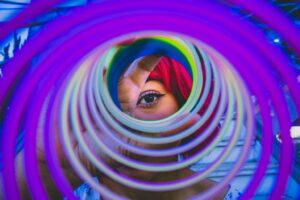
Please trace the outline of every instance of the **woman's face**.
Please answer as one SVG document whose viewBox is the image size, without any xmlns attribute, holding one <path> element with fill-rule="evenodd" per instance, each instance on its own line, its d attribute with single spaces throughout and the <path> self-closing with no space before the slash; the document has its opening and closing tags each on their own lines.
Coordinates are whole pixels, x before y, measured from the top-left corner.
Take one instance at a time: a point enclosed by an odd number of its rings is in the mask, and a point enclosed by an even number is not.
<svg viewBox="0 0 300 200">
<path fill-rule="evenodd" d="M 151 81 L 147 81 L 138 98 L 137 104 L 135 110 L 134 108 L 133 114 L 137 119 L 146 120 L 159 120 L 167 117 L 173 114 L 179 110 L 178 105 L 176 100 L 173 94 L 167 91 L 165 87 L 160 81 L 150 80 Z"/>
</svg>

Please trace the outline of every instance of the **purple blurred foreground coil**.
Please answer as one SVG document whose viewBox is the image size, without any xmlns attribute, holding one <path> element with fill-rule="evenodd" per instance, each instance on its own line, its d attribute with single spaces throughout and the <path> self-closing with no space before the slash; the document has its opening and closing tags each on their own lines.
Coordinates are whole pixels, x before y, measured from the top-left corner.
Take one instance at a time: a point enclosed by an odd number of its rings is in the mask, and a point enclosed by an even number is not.
<svg viewBox="0 0 300 200">
<path fill-rule="evenodd" d="M 10 105 L 10 110 L 2 111 L 5 115 L 1 145 L 3 156 L 3 180 L 6 199 L 21 199 L 15 169 L 15 148 L 16 140 L 20 130 L 25 130 L 24 146 L 25 168 L 28 186 L 34 199 L 49 199 L 48 195 L 38 168 L 37 145 L 37 130 L 44 103 L 49 101 L 48 108 L 56 108 L 46 110 L 46 119 L 44 137 L 44 146 L 48 168 L 59 191 L 68 199 L 76 199 L 72 188 L 60 166 L 52 132 L 56 124 L 54 115 L 55 111 L 64 113 L 58 102 L 69 101 L 72 94 L 88 93 L 92 91 L 83 91 L 74 78 L 82 76 L 81 84 L 87 87 L 93 84 L 83 76 L 89 72 L 89 67 L 78 69 L 79 63 L 97 47 L 101 54 L 118 42 L 137 36 L 141 37 L 151 35 L 152 33 L 169 34 L 184 38 L 196 45 L 204 44 L 208 46 L 207 50 L 212 49 L 225 58 L 234 68 L 232 74 L 241 85 L 233 87 L 241 90 L 242 94 L 247 95 L 249 91 L 257 97 L 263 127 L 262 144 L 263 148 L 259 162 L 253 177 L 241 199 L 251 199 L 254 195 L 263 179 L 270 161 L 274 141 L 270 111 L 271 102 L 279 122 L 281 142 L 280 155 L 294 155 L 292 139 L 290 133 L 292 122 L 284 95 L 273 72 L 280 76 L 287 87 L 293 99 L 298 113 L 300 113 L 300 86 L 292 64 L 283 52 L 268 42 L 265 36 L 259 29 L 249 22 L 241 19 L 230 12 L 229 8 L 220 3 L 213 2 L 183 1 L 134 1 L 108 1 L 101 3 L 90 4 L 74 9 L 68 14 L 54 20 L 48 24 L 36 35 L 30 39 L 23 49 L 7 62 L 3 72 L 5 76 L 0 80 L 0 105 Z M 245 1 L 231 0 L 232 3 L 252 13 L 260 20 L 281 34 L 298 55 L 300 55 L 299 30 L 285 15 L 268 3 L 259 1 Z M 207 191 L 190 199 L 211 199 L 229 183 L 238 173 L 245 163 L 251 140 L 254 136 L 250 135 L 244 146 L 244 153 L 232 168 L 231 172 L 219 184 Z M 293 156 L 286 156 L 279 159 L 279 167 L 276 182 L 270 194 L 270 199 L 276 199 L 284 194 L 293 164 Z M 4 40 L 8 33 L 22 26 L 25 22 L 33 20 L 37 16 L 42 14 L 53 6 L 38 2 L 44 9 L 33 9 L 34 4 L 28 7 L 31 15 L 26 15 L 26 10 L 20 13 L 22 20 L 13 20 L 1 29 L 0 41 Z M 70 155 L 72 166 L 80 177 L 103 195 L 111 199 L 125 199 L 104 186 L 93 181 L 91 175 L 77 165 L 81 164 Z M 133 186 L 145 189 L 166 190 L 184 185 L 183 181 L 190 181 L 197 180 L 198 175 L 189 179 L 162 185 L 140 182 L 128 179 L 124 175 L 116 178 Z M 84 108 L 76 110 L 76 100 L 73 106 L 66 103 L 65 113 L 70 112 L 73 108 L 75 115 L 62 117 L 60 128 L 65 129 L 67 118 L 78 117 L 75 111 L 82 113 Z M 42 55 L 33 70 L 28 64 L 37 55 Z M 60 136 L 65 143 L 64 150 L 68 153 L 68 134 Z M 101 160 L 99 165 L 104 171 L 114 173 Z M 227 79 L 220 77 L 221 90 L 226 89 L 224 85 Z M 229 69 L 215 68 L 220 71 L 220 76 Z M 246 101 L 243 109 L 252 108 Z M 98 61 L 96 57 L 91 62 L 96 65 Z M 68 90 L 69 84 L 76 89 Z M 244 117 L 249 120 L 250 114 Z M 240 92 L 233 91 L 234 95 Z M 54 91 L 54 85 L 58 90 Z"/>
</svg>

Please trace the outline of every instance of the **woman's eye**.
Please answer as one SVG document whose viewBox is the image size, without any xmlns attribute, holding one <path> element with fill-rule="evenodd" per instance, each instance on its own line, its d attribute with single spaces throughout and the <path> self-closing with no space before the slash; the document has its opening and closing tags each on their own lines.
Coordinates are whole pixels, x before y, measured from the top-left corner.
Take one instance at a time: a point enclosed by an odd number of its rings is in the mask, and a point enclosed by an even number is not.
<svg viewBox="0 0 300 200">
<path fill-rule="evenodd" d="M 162 94 L 156 91 L 146 91 L 142 93 L 141 93 L 138 101 L 137 104 L 138 107 L 147 108 L 151 107 L 158 103 L 159 99 L 166 94 Z"/>
</svg>

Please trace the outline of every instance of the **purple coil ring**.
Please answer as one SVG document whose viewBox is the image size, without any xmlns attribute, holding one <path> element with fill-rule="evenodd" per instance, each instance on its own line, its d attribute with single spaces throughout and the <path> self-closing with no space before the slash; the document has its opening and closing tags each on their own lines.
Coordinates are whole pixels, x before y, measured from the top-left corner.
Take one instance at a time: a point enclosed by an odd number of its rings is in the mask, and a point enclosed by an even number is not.
<svg viewBox="0 0 300 200">
<path fill-rule="evenodd" d="M 262 108 L 264 127 L 263 146 L 268 147 L 267 152 L 264 148 L 262 159 L 259 165 L 259 169 L 256 174 L 256 178 L 250 185 L 243 198 L 247 199 L 253 195 L 262 177 L 267 165 L 271 153 L 272 141 L 271 137 L 272 133 L 267 127 L 271 127 L 266 104 L 262 95 L 265 92 L 255 85 L 256 81 L 252 80 L 255 74 L 259 76 L 261 81 L 265 84 L 270 92 L 276 110 L 278 114 L 281 128 L 283 144 L 281 149 L 283 155 L 292 155 L 291 139 L 289 135 L 290 119 L 285 116 L 289 116 L 285 103 L 281 93 L 275 90 L 272 91 L 272 85 L 277 83 L 268 76 L 263 76 L 268 72 L 261 63 L 265 63 L 264 59 L 259 59 L 251 54 L 255 46 L 256 49 L 260 43 L 259 50 L 268 57 L 274 66 L 283 76 L 283 78 L 287 83 L 296 102 L 300 102 L 299 96 L 296 95 L 299 90 L 299 83 L 297 83 L 295 74 L 287 70 L 280 67 L 279 63 L 289 63 L 283 54 L 270 45 L 264 42 L 264 37 L 260 35 L 251 27 L 242 23 L 236 19 L 228 16 L 223 17 L 225 25 L 229 18 L 235 21 L 236 27 L 241 26 L 247 28 L 242 30 L 243 34 L 241 37 L 248 38 L 246 32 L 252 29 L 256 36 L 251 42 L 254 47 L 251 47 L 248 50 L 239 45 L 248 42 L 244 40 L 238 44 L 233 45 L 240 51 L 234 52 L 226 52 L 226 46 L 235 42 L 223 36 L 219 33 L 214 32 L 210 29 L 205 31 L 197 22 L 186 20 L 183 18 L 191 19 L 196 18 L 202 14 L 209 18 L 208 13 L 204 14 L 202 10 L 199 11 L 196 3 L 188 5 L 184 2 L 160 2 L 156 1 L 149 3 L 134 2 L 124 5 L 126 3 L 121 1 L 117 7 L 114 3 L 107 3 L 94 8 L 90 7 L 86 8 L 85 11 L 98 11 L 97 8 L 105 11 L 107 7 L 115 11 L 125 9 L 127 9 L 128 15 L 144 16 L 140 13 L 135 13 L 133 7 L 154 12 L 157 12 L 157 18 L 152 16 L 141 18 L 146 21 L 138 27 L 128 28 L 130 32 L 152 29 L 157 29 L 170 31 L 184 34 L 203 41 L 212 46 L 220 52 L 234 64 L 239 72 L 249 85 L 249 88 L 261 95 L 258 100 Z M 9 111 L 4 128 L 4 140 L 6 144 L 4 151 L 4 174 L 6 194 L 8 199 L 19 199 L 14 172 L 13 154 L 15 138 L 18 132 L 18 126 L 10 123 L 11 119 L 22 119 L 21 114 L 27 103 L 19 100 L 14 96 L 12 109 Z M 12 74 L 3 79 L 3 88 L 1 87 L 0 100 L 2 105 L 6 93 L 10 88 L 10 84 L 15 80 L 16 76 L 22 69 L 23 64 L 35 54 L 26 53 L 25 49 L 8 64 Z M 280 159 L 280 168 L 277 183 L 272 197 L 277 197 L 283 194 L 292 163 L 292 158 L 285 158 L 285 163 Z M 36 143 L 27 138 L 36 138 L 34 134 L 28 134 L 25 138 L 33 143 L 26 142 L 25 151 L 25 160 L 28 173 L 33 172 L 37 169 L 37 160 L 32 156 L 27 156 L 35 150 Z M 28 184 L 36 190 L 32 191 L 36 198 L 46 195 L 45 191 L 42 186 L 41 182 Z M 190 30 L 184 30 L 174 27 L 176 21 L 199 27 L 194 33 Z M 108 36 L 102 42 L 127 33 L 125 26 L 123 30 Z M 280 32 L 285 34 L 289 38 L 291 33 L 300 32 L 290 27 L 285 27 L 285 30 L 280 30 Z M 174 12 L 171 19 L 158 12 L 159 7 L 162 10 L 170 10 Z M 208 7 L 219 13 L 224 13 L 227 11 L 214 5 L 209 5 Z M 35 130 L 37 122 L 34 121 L 26 123 L 28 130 Z M 26 89 L 31 86 L 21 86 L 19 95 L 29 96 Z M 41 104 L 33 104 L 35 116 L 38 119 L 38 114 L 41 108 Z M 300 53 L 299 46 L 293 37 L 289 40 L 294 44 L 298 54 Z M 245 60 L 252 63 L 253 70 L 249 64 L 248 70 L 242 67 Z M 35 40 L 42 42 L 38 44 L 43 44 L 47 43 L 47 39 L 39 37 Z M 77 58 L 88 52 L 95 45 L 90 45 Z M 246 60 L 236 59 L 236 55 L 240 55 Z M 167 26 L 167 23 L 163 24 L 163 20 L 174 23 Z M 28 44 L 27 49 L 32 49 L 32 44 Z M 213 43 L 213 36 L 219 36 Z M 55 23 L 65 24 L 63 20 Z M 300 111 L 299 104 L 297 104 L 298 113 Z M 154 23 L 160 21 L 163 25 Z M 76 63 L 76 57 L 73 61 L 69 62 Z M 136 21 L 143 21 L 137 17 Z M 34 131 L 30 131 L 27 133 L 34 133 Z M 203 2 L 200 7 L 204 7 Z M 103 14 L 99 12 L 99 17 Z M 43 101 L 37 101 L 37 103 L 41 103 Z M 153 11 L 154 7 L 158 10 Z M 110 24 L 102 24 L 109 26 Z"/>
</svg>

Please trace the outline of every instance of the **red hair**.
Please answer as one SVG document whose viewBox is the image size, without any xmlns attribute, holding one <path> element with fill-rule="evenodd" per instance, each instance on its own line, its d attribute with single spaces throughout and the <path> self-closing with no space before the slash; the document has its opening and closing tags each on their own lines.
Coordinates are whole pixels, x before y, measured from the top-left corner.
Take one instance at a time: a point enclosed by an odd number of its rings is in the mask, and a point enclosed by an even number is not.
<svg viewBox="0 0 300 200">
<path fill-rule="evenodd" d="M 185 103 L 189 96 L 191 91 L 192 85 L 192 78 L 181 64 L 175 60 L 171 58 L 166 57 L 162 57 L 162 58 L 158 64 L 155 68 L 150 74 L 150 75 L 147 80 L 156 80 L 162 82 L 168 91 L 172 93 L 175 97 L 180 108 L 184 103 Z"/>
<path fill-rule="evenodd" d="M 149 75 L 148 80 L 156 80 L 162 82 L 168 91 L 172 93 L 175 97 L 177 101 L 179 107 L 183 106 L 190 94 L 192 87 L 193 82 L 192 78 L 185 68 L 179 62 L 172 58 L 162 57 L 159 63 L 155 68 Z M 183 154 L 185 158 L 186 157 L 191 155 L 202 149 L 205 146 L 210 143 L 217 133 L 219 128 L 218 126 L 210 135 L 210 136 L 197 147 Z M 214 116 L 217 108 L 215 108 L 214 112 L 204 124 L 193 134 L 187 138 L 183 139 L 182 144 L 187 143 L 200 134 L 208 127 Z M 212 93 L 210 92 L 203 106 L 198 113 L 200 116 L 204 113 L 208 106 L 210 102 L 212 97 Z M 202 63 L 202 69 L 204 81 L 206 76 L 204 68 L 204 63 Z M 209 90 L 213 90 L 213 81 Z M 204 84 L 203 88 L 206 86 Z M 201 91 L 201 96 L 203 91 Z"/>
</svg>

